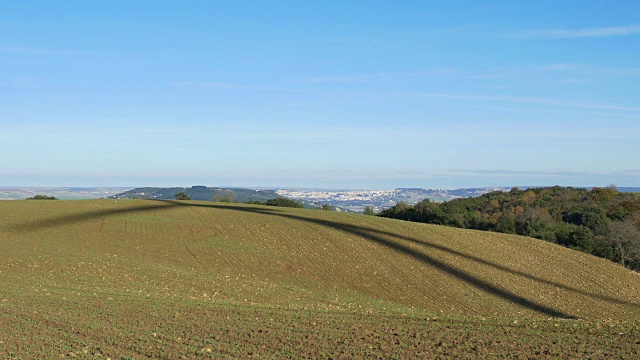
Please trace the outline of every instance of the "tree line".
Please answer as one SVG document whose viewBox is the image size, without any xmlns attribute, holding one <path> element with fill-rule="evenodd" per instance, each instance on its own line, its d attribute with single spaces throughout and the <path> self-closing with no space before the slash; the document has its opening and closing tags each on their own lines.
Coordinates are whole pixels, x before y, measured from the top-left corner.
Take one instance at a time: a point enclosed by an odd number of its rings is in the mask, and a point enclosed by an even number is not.
<svg viewBox="0 0 640 360">
<path fill-rule="evenodd" d="M 391 208 L 381 211 L 378 216 L 461 228 L 482 230 L 521 235 L 537 238 L 617 262 L 632 270 L 640 271 L 640 194 L 619 192 L 614 185 L 604 188 L 585 189 L 566 187 L 532 188 L 525 191 L 514 187 L 510 192 L 494 191 L 475 198 L 457 199 L 441 203 L 424 200 L 412 206 L 401 201 Z"/>
<path fill-rule="evenodd" d="M 261 205 L 272 206 L 285 207 L 300 208 L 304 208 L 303 204 L 297 201 L 285 198 L 279 197 L 277 198 L 269 199 L 263 202 L 256 200 L 251 200 L 244 203 L 248 204 Z M 226 191 L 217 194 L 213 197 L 212 201 L 216 202 L 220 202 L 237 203 L 232 191 Z M 180 192 L 174 195 L 175 200 L 192 200 L 185 192 Z M 330 208 L 320 207 L 320 209 L 328 210 Z"/>
<path fill-rule="evenodd" d="M 28 200 L 58 200 L 57 198 L 53 196 L 41 195 L 35 195 L 35 196 L 27 198 L 25 199 Z"/>
</svg>

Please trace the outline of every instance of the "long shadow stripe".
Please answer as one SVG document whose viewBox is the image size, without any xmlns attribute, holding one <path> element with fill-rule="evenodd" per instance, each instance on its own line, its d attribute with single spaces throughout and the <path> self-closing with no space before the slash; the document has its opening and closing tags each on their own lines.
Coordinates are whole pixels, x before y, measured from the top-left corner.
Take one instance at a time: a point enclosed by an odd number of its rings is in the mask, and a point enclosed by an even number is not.
<svg viewBox="0 0 640 360">
<path fill-rule="evenodd" d="M 415 258 L 430 266 L 434 267 L 457 278 L 482 291 L 496 296 L 547 316 L 570 319 L 577 319 L 577 317 L 538 303 L 532 301 L 509 291 L 500 288 L 461 270 L 427 255 L 416 251 L 408 247 L 390 241 L 378 236 L 367 233 L 366 229 L 344 224 L 306 218 L 259 208 L 246 209 L 242 207 L 211 205 L 201 205 L 197 204 L 194 206 L 207 206 L 217 208 L 223 208 L 244 211 L 258 212 L 272 216 L 276 216 L 290 218 L 298 220 L 310 222 L 325 226 L 339 229 L 378 243 Z M 191 206 L 194 204 L 183 204 L 186 206 Z"/>
</svg>

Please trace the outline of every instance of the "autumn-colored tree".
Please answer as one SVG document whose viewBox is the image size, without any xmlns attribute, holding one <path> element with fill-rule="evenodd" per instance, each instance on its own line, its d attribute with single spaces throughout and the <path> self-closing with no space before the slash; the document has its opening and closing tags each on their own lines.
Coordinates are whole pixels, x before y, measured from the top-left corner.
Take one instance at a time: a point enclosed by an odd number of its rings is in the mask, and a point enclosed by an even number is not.
<svg viewBox="0 0 640 360">
<path fill-rule="evenodd" d="M 591 190 L 576 188 L 555 186 L 548 188 L 532 188 L 525 191 L 513 188 L 510 192 L 495 191 L 473 198 L 456 199 L 441 203 L 437 203 L 425 200 L 411 206 L 401 201 L 391 208 L 382 210 L 378 215 L 392 218 L 472 229 L 494 231 L 529 236 L 557 243 L 564 246 L 618 262 L 629 268 L 640 270 L 640 247 L 638 237 L 640 218 L 640 195 L 620 192 L 613 186 Z"/>
<path fill-rule="evenodd" d="M 536 196 L 535 192 L 531 191 L 526 191 L 523 197 L 523 201 L 529 206 L 533 205 L 534 201 L 536 200 Z"/>
</svg>

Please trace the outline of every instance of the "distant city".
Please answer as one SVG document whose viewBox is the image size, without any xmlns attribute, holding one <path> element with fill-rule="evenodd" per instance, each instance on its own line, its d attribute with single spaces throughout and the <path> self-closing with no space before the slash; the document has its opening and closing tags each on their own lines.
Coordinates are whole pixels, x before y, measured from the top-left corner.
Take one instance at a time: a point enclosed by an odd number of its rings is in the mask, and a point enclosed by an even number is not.
<svg viewBox="0 0 640 360">
<path fill-rule="evenodd" d="M 361 212 L 368 206 L 377 211 L 393 206 L 401 201 L 412 204 L 428 199 L 432 201 L 439 202 L 447 201 L 459 198 L 479 196 L 492 191 L 504 191 L 511 188 L 497 187 L 487 187 L 483 188 L 476 188 L 449 190 L 429 188 L 425 189 L 421 188 L 401 188 L 390 190 L 354 190 L 346 191 L 279 189 L 275 191 L 280 196 L 301 201 L 314 206 L 320 206 L 326 204 L 341 210 L 352 212 Z"/>
</svg>

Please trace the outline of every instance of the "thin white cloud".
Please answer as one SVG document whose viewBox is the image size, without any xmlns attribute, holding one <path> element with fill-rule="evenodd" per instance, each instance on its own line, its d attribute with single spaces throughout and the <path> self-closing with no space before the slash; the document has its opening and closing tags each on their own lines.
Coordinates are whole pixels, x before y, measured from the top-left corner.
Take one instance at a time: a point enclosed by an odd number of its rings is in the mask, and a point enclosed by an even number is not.
<svg viewBox="0 0 640 360">
<path fill-rule="evenodd" d="M 359 82 L 363 82 L 375 80 L 379 80 L 381 76 L 377 75 L 377 76 L 372 75 L 368 76 L 364 75 L 360 76 L 356 75 L 348 75 L 346 76 L 333 76 L 319 77 L 307 79 L 302 82 L 309 83 L 342 83 Z"/>
<path fill-rule="evenodd" d="M 20 88 L 34 88 L 39 86 L 36 80 L 32 78 L 21 76 L 17 76 L 8 83 L 9 87 Z"/>
<path fill-rule="evenodd" d="M 539 176 L 571 177 L 586 177 L 591 176 L 614 175 L 619 175 L 619 173 L 601 172 L 564 171 L 556 171 L 526 170 L 489 169 L 451 169 L 450 172 L 457 173 L 464 173 L 477 175 L 498 176 L 520 175 Z"/>
<path fill-rule="evenodd" d="M 222 82 L 208 81 L 182 81 L 169 84 L 173 87 L 183 89 L 201 89 L 224 90 L 241 90 L 264 91 L 272 91 L 277 92 L 286 91 L 290 91 L 292 90 L 287 88 L 281 87 L 273 87 L 251 86 L 231 84 Z"/>
<path fill-rule="evenodd" d="M 553 71 L 571 70 L 579 67 L 578 65 L 574 64 L 561 63 L 559 64 L 550 64 L 544 67 L 544 70 Z"/>
<path fill-rule="evenodd" d="M 311 78 L 303 80 L 304 83 L 347 83 L 366 82 L 385 81 L 389 81 L 406 78 L 424 77 L 448 75 L 458 73 L 458 70 L 451 68 L 440 68 L 429 71 L 408 72 L 400 73 L 388 73 L 359 75 L 343 75 L 319 77 Z"/>
<path fill-rule="evenodd" d="M 0 46 L 0 54 L 11 55 L 24 56 L 28 55 L 37 56 L 55 57 L 59 56 L 64 57 L 95 57 L 120 56 L 132 58 L 135 57 L 146 57 L 157 56 L 157 53 L 135 51 L 137 52 L 125 51 L 112 51 L 84 49 L 62 48 L 50 48 L 26 46 Z"/>
<path fill-rule="evenodd" d="M 402 81 L 407 79 L 416 80 L 422 80 L 430 78 L 464 79 L 497 80 L 540 81 L 541 76 L 550 73 L 555 73 L 577 71 L 584 72 L 584 68 L 581 64 L 565 63 L 552 63 L 543 65 L 524 67 L 510 67 L 479 69 L 474 71 L 445 67 L 422 71 L 390 73 L 364 74 L 350 74 L 315 77 L 301 80 L 302 83 L 312 84 L 321 83 L 366 83 L 381 82 Z"/>
<path fill-rule="evenodd" d="M 640 170 L 625 170 L 627 171 L 622 171 L 614 173 L 614 175 L 626 176 L 635 177 L 640 177 Z"/>
<path fill-rule="evenodd" d="M 48 50 L 40 49 L 41 48 L 25 47 L 20 46 L 16 47 L 0 47 L 0 54 L 46 54 Z"/>
<path fill-rule="evenodd" d="M 582 79 L 578 79 L 570 78 L 569 79 L 565 79 L 561 81 L 562 83 L 569 84 L 584 84 L 588 82 L 588 81 Z"/>
<path fill-rule="evenodd" d="M 484 95 L 449 94 L 438 93 L 419 93 L 413 95 L 419 97 L 453 99 L 480 100 L 513 103 L 527 103 L 545 105 L 565 107 L 596 109 L 606 110 L 627 111 L 640 111 L 640 107 L 631 107 L 597 103 L 586 103 L 558 100 L 546 98 L 530 97 L 504 96 Z"/>
<path fill-rule="evenodd" d="M 523 67 L 513 67 L 497 68 L 479 72 L 477 74 L 471 73 L 467 74 L 468 78 L 485 79 L 503 79 L 541 81 L 557 81 L 557 76 L 566 76 L 570 75 L 572 79 L 580 78 L 580 82 L 585 82 L 587 79 L 621 77 L 627 78 L 640 76 L 640 68 L 636 67 L 600 67 L 574 63 L 552 63 L 543 65 Z M 462 75 L 465 73 L 459 73 L 455 75 Z"/>
<path fill-rule="evenodd" d="M 524 36 L 536 38 L 555 38 L 559 39 L 564 38 L 583 38 L 600 37 L 623 36 L 638 34 L 640 34 L 640 25 L 632 25 L 630 26 L 596 28 L 573 30 L 559 29 L 541 30 L 527 31 Z"/>
<path fill-rule="evenodd" d="M 500 135 L 504 136 L 511 136 L 515 139 L 537 139 L 560 140 L 568 141 L 575 140 L 589 140 L 592 142 L 600 140 L 634 140 L 640 138 L 640 127 L 632 128 L 634 127 L 612 127 L 614 128 L 574 129 L 570 131 L 565 131 L 561 133 L 544 131 L 528 131 L 525 133 L 514 131 L 516 132 L 510 133 L 507 132 Z"/>
</svg>

